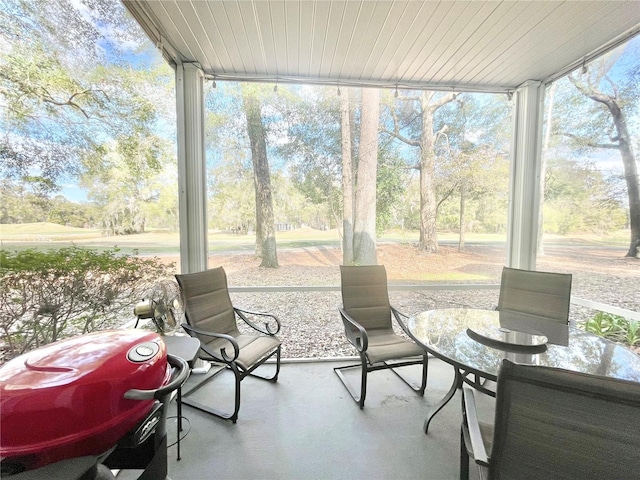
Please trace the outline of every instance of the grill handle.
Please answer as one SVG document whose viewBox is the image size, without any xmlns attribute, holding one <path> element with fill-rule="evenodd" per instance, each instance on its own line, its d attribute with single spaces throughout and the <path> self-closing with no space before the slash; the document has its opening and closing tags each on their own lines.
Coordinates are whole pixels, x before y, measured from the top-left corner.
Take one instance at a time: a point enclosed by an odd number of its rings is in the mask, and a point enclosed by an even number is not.
<svg viewBox="0 0 640 480">
<path fill-rule="evenodd" d="M 147 390 L 131 389 L 124 393 L 124 398 L 135 400 L 147 400 L 154 399 L 161 400 L 167 395 L 181 387 L 186 381 L 189 376 L 190 371 L 187 362 L 183 359 L 174 355 L 168 354 L 167 359 L 168 363 L 178 371 L 174 373 L 172 381 L 166 385 L 157 389 L 151 390 Z"/>
</svg>

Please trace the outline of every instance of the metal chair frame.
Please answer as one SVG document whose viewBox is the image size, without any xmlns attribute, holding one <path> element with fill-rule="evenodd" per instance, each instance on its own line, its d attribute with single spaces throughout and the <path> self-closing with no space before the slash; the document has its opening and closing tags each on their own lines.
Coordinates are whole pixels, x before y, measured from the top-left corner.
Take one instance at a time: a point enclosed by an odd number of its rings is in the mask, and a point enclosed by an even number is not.
<svg viewBox="0 0 640 480">
<path fill-rule="evenodd" d="M 272 382 L 277 382 L 281 361 L 281 348 L 280 344 L 253 363 L 245 368 L 237 362 L 241 349 L 237 341 L 232 335 L 213 332 L 194 326 L 188 301 L 183 292 L 183 298 L 186 322 L 181 325 L 188 334 L 201 340 L 199 358 L 206 361 L 210 361 L 225 366 L 208 375 L 200 382 L 187 391 L 182 393 L 182 403 L 220 418 L 230 420 L 236 424 L 241 401 L 241 381 L 248 376 Z M 195 392 L 226 369 L 231 370 L 234 376 L 234 410 L 230 413 L 208 406 L 189 398 Z M 256 331 L 265 336 L 274 337 L 280 331 L 281 325 L 277 317 L 269 313 L 250 311 L 232 306 L 234 316 Z M 203 338 L 224 339 L 230 343 L 233 351 L 229 354 L 224 347 L 218 353 L 209 347 Z M 270 376 L 264 376 L 253 373 L 256 369 L 264 364 L 275 356 L 275 373 Z M 268 318 L 277 325 L 273 330 L 268 322 L 264 322 L 264 328 L 251 321 L 248 316 L 255 317 Z M 175 275 L 182 291 L 187 275 Z M 224 279 L 224 287 L 226 291 L 229 305 L 231 304 L 226 283 L 226 273 Z M 224 274 L 222 267 L 218 267 L 222 272 Z"/>
<path fill-rule="evenodd" d="M 338 309 L 344 325 L 347 339 L 357 351 L 360 358 L 360 363 L 346 366 L 335 367 L 334 371 L 361 409 L 364 407 L 367 390 L 367 373 L 385 369 L 389 369 L 413 390 L 423 397 L 427 384 L 428 362 L 428 355 L 426 351 L 419 357 L 400 357 L 396 360 L 390 361 L 371 362 L 368 355 L 369 342 L 366 328 L 349 314 L 344 307 Z M 406 377 L 395 369 L 411 365 L 422 365 L 422 378 L 421 385 L 417 386 Z M 343 370 L 347 370 L 361 368 L 360 387 L 359 391 L 353 386 L 343 374 Z M 389 305 L 389 318 L 394 318 L 402 330 L 409 336 L 408 330 L 402 319 L 408 317 Z M 348 268 L 385 268 L 381 266 L 368 266 L 366 267 L 345 267 Z M 386 271 L 384 277 L 384 287 L 386 291 Z"/>
</svg>

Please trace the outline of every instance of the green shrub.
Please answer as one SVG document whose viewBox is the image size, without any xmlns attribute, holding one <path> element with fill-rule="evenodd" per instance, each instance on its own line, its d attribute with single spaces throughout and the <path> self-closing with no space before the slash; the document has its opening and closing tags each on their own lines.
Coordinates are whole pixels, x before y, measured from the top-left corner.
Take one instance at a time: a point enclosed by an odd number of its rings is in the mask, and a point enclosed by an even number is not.
<svg viewBox="0 0 640 480">
<path fill-rule="evenodd" d="M 169 276 L 174 266 L 162 264 L 157 258 L 140 258 L 130 254 L 120 254 L 118 247 L 103 252 L 77 247 L 67 247 L 54 250 L 43 251 L 32 249 L 16 252 L 0 250 L 0 346 L 3 362 L 30 350 L 64 338 L 97 330 L 118 327 L 132 317 L 133 306 L 140 300 L 154 283 Z"/>
<path fill-rule="evenodd" d="M 598 312 L 595 316 L 587 321 L 585 325 L 585 330 L 598 335 L 630 346 L 634 346 L 640 344 L 640 322 L 633 320 L 628 320 L 624 317 L 604 312 Z"/>
</svg>

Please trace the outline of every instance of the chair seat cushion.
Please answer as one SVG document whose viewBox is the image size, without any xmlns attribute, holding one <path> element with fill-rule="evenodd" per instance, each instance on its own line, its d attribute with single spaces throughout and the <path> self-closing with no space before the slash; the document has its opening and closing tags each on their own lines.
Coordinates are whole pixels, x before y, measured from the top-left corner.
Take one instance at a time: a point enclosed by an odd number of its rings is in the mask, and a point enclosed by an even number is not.
<svg viewBox="0 0 640 480">
<path fill-rule="evenodd" d="M 396 334 L 392 330 L 368 331 L 368 347 L 366 353 L 369 363 L 373 364 L 380 362 L 408 357 L 422 356 L 426 352 L 414 342 L 406 339 Z"/>
<path fill-rule="evenodd" d="M 240 334 L 234 337 L 238 344 L 240 351 L 238 358 L 235 362 L 243 369 L 248 369 L 261 359 L 274 351 L 282 343 L 277 336 L 267 336 Z M 207 343 L 207 347 L 215 351 L 219 351 L 224 348 L 228 356 L 233 355 L 233 348 L 229 342 L 223 339 L 216 339 Z"/>
</svg>

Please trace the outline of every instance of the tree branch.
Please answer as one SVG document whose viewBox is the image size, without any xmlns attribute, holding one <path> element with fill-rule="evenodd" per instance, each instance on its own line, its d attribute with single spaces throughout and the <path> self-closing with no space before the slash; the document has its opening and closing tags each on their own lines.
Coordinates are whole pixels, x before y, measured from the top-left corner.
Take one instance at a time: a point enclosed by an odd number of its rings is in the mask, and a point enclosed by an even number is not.
<svg viewBox="0 0 640 480">
<path fill-rule="evenodd" d="M 102 90 L 97 90 L 89 89 L 71 94 L 67 100 L 56 100 L 52 94 L 44 87 L 40 85 L 40 90 L 45 94 L 40 95 L 43 101 L 57 106 L 69 106 L 80 111 L 87 119 L 91 116 L 86 112 L 84 108 L 75 101 L 76 97 L 83 96 L 88 96 L 94 94 L 102 94 L 108 102 L 109 96 Z M 102 102 L 94 95 L 94 99 L 102 106 Z"/>
<path fill-rule="evenodd" d="M 419 147 L 421 142 L 414 140 L 410 139 L 402 135 L 399 130 L 399 123 L 395 109 L 391 107 L 391 112 L 393 120 L 394 126 L 394 132 L 383 128 L 381 131 L 388 134 L 393 137 L 409 145 Z"/>
<path fill-rule="evenodd" d="M 573 75 L 568 75 L 571 82 L 581 93 L 594 101 L 604 104 L 608 107 L 614 100 L 608 95 L 602 93 L 594 89 L 591 85 L 587 86 L 582 82 L 581 82 Z"/>
<path fill-rule="evenodd" d="M 419 147 L 420 143 L 417 141 L 408 138 L 402 135 L 398 132 L 396 131 L 392 131 L 385 129 L 381 129 L 381 132 L 386 133 L 391 136 L 409 145 Z"/>
<path fill-rule="evenodd" d="M 571 138 L 580 143 L 593 148 L 616 149 L 620 149 L 620 144 L 604 144 L 595 142 L 585 137 L 582 137 L 574 134 L 566 133 L 560 133 L 564 136 Z"/>
<path fill-rule="evenodd" d="M 605 75 L 604 78 L 610 85 L 613 91 L 613 98 L 616 99 L 618 98 L 618 88 L 617 86 L 611 79 L 608 75 Z"/>
<path fill-rule="evenodd" d="M 447 192 L 445 192 L 443 196 L 437 203 L 437 208 L 439 209 L 442 203 L 447 199 L 453 194 L 460 184 L 460 182 L 456 181 Z"/>
<path fill-rule="evenodd" d="M 434 112 L 443 106 L 452 101 L 455 100 L 458 94 L 455 92 L 453 92 L 439 99 L 438 101 L 434 103 L 429 105 L 429 109 Z"/>
</svg>

